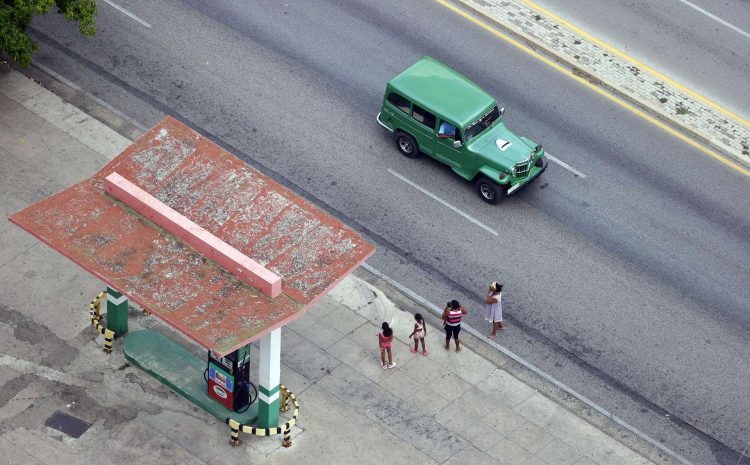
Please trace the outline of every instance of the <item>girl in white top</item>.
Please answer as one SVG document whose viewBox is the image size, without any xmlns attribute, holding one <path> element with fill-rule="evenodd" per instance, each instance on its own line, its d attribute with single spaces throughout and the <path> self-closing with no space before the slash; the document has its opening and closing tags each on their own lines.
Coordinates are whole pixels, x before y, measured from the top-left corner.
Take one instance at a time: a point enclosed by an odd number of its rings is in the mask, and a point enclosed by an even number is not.
<svg viewBox="0 0 750 465">
<path fill-rule="evenodd" d="M 417 352 L 418 350 L 419 343 L 421 340 L 422 348 L 422 354 L 425 356 L 429 355 L 425 345 L 426 327 L 424 320 L 421 314 L 417 313 L 414 317 L 416 323 L 413 331 L 409 337 L 414 339 L 414 347 L 409 349 L 412 352 Z"/>
<path fill-rule="evenodd" d="M 486 298 L 485 319 L 488 321 L 492 322 L 492 332 L 486 337 L 490 338 L 494 338 L 498 330 L 502 330 L 505 328 L 503 322 L 502 297 L 502 289 L 503 285 L 493 281 L 490 285 Z"/>
</svg>

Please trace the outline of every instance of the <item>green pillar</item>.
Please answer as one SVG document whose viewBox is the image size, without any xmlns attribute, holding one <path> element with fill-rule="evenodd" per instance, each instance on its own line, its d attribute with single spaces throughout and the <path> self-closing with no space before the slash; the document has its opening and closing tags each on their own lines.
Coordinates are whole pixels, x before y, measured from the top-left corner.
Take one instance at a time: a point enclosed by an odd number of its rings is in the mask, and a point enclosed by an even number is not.
<svg viewBox="0 0 750 465">
<path fill-rule="evenodd" d="M 106 328 L 111 330 L 115 333 L 115 337 L 123 336 L 128 330 L 128 299 L 119 292 L 108 286 L 107 289 L 107 305 Z"/>
<path fill-rule="evenodd" d="M 259 406 L 258 417 L 258 426 L 261 428 L 272 428 L 278 426 L 279 418 L 280 396 L 280 329 L 277 329 L 262 337 L 260 343 L 260 351 L 258 397 Z"/>
</svg>

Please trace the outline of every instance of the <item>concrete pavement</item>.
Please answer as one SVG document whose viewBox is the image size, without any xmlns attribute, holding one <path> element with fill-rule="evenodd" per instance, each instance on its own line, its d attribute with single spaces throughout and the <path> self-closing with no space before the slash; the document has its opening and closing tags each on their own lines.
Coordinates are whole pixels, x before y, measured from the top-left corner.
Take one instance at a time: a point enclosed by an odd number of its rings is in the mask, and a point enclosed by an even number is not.
<svg viewBox="0 0 750 465">
<path fill-rule="evenodd" d="M 464 349 L 460 354 L 442 349 L 443 335 L 436 318 L 416 303 L 364 272 L 346 279 L 305 316 L 282 331 L 282 383 L 298 396 L 301 408 L 292 448 L 280 448 L 280 438 L 258 438 L 242 435 L 243 445 L 234 449 L 228 446 L 229 429 L 124 360 L 119 342 L 110 356 L 100 351 L 101 340 L 87 322 L 88 303 L 104 285 L 6 220 L 0 223 L 0 366 L 0 463 L 124 463 L 357 463 L 430 464 L 449 463 L 482 464 L 630 464 L 675 463 L 672 459 L 595 412 L 573 401 L 511 360 L 463 332 Z M 3 65 L 0 70 L 0 203 L 4 217 L 89 175 L 130 144 L 130 140 L 22 75 Z M 379 365 L 376 334 L 381 321 L 392 321 L 397 339 L 393 346 L 397 368 L 385 371 Z M 78 440 L 43 425 L 46 419 L 58 409 L 93 424 Z M 407 345 L 415 311 L 420 311 L 428 318 L 428 357 L 410 353 Z M 203 358 L 204 352 L 154 319 L 132 308 L 130 329 L 159 328 Z M 252 366 L 257 367 L 257 351 Z"/>
</svg>

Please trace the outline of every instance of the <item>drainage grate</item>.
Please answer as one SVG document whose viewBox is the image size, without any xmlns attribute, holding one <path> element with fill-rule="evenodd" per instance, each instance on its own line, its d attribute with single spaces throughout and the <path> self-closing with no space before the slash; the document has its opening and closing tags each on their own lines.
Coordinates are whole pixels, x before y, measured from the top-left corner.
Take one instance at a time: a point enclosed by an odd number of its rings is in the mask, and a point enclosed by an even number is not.
<svg viewBox="0 0 750 465">
<path fill-rule="evenodd" d="M 55 429 L 75 438 L 79 438 L 90 426 L 90 424 L 84 421 L 59 411 L 57 411 L 46 420 L 45 425 L 51 428 Z"/>
</svg>

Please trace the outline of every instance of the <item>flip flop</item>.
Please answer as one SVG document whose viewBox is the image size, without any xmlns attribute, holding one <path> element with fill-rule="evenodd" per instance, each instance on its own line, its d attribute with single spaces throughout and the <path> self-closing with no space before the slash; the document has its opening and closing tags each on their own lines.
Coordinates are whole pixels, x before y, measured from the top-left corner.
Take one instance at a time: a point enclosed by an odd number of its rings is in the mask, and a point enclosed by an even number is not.
<svg viewBox="0 0 750 465">
<path fill-rule="evenodd" d="M 495 335 L 491 334 L 489 335 L 486 336 L 486 337 L 491 339 L 496 337 L 496 333 Z"/>
<path fill-rule="evenodd" d="M 422 354 L 424 356 L 426 356 L 430 353 L 427 351 L 423 351 Z"/>
<path fill-rule="evenodd" d="M 412 347 L 410 347 L 410 352 L 414 353 L 418 351 Z"/>
</svg>

